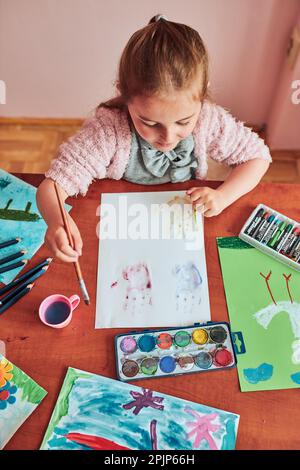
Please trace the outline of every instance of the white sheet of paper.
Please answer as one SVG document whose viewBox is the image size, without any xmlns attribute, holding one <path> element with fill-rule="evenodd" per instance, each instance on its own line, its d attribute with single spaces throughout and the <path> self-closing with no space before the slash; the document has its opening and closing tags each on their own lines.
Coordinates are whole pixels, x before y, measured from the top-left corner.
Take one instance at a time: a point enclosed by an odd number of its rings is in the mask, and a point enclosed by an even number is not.
<svg viewBox="0 0 300 470">
<path fill-rule="evenodd" d="M 166 192 L 149 192 L 102 194 L 98 268 L 96 319 L 95 328 L 158 327 L 185 326 L 210 320 L 210 312 L 203 230 L 203 216 L 198 212 L 194 226 L 190 225 L 194 216 L 189 204 L 181 207 L 190 207 L 190 213 L 184 218 L 176 216 L 166 217 L 162 215 L 164 208 L 163 204 L 167 204 L 171 201 L 182 201 L 186 191 L 168 191 Z M 166 228 L 172 228 L 171 239 L 162 238 L 162 225 Z M 160 228 L 156 235 L 160 239 L 152 239 L 157 227 L 154 222 L 160 220 Z M 107 216 L 111 211 L 115 211 L 116 216 L 113 220 Z M 183 226 L 185 236 L 178 238 Z M 137 239 L 125 235 L 134 234 Z M 111 238 L 115 232 L 116 238 Z"/>
</svg>

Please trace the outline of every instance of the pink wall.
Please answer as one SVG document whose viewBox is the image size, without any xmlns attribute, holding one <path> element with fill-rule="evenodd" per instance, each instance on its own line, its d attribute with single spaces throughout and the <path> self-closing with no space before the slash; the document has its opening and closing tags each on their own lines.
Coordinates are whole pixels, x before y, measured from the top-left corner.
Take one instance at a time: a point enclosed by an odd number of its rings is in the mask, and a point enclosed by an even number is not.
<svg viewBox="0 0 300 470">
<path fill-rule="evenodd" d="M 300 150 L 300 103 L 297 104 L 292 102 L 292 95 L 295 90 L 291 86 L 294 80 L 300 80 L 300 53 L 295 66 L 292 70 L 285 59 L 282 65 L 282 73 L 279 80 L 277 89 L 274 97 L 274 101 L 270 111 L 268 122 L 268 143 L 272 149 Z M 299 11 L 298 22 L 295 21 L 300 31 L 300 5 L 299 7 Z M 297 94 L 298 98 L 300 95 L 300 90 Z"/>
<path fill-rule="evenodd" d="M 6 105 L 0 105 L 0 116 L 52 117 L 84 117 L 97 103 L 113 94 L 113 82 L 120 54 L 131 34 L 137 29 L 144 26 L 153 15 L 159 12 L 165 14 L 172 20 L 186 23 L 198 30 L 207 44 L 211 59 L 211 78 L 212 90 L 217 102 L 231 110 L 240 120 L 259 124 L 265 122 L 269 112 L 289 34 L 299 5 L 299 0 L 143 0 L 66 0 L 0 0 L 0 79 L 5 80 L 7 88 Z"/>
</svg>

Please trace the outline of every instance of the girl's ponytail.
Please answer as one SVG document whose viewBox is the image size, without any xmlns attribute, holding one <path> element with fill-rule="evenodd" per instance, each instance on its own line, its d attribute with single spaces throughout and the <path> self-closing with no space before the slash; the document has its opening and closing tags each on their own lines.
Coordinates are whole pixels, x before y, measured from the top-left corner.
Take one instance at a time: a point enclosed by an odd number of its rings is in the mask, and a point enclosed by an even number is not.
<svg viewBox="0 0 300 470">
<path fill-rule="evenodd" d="M 164 15 L 158 14 L 152 18 L 146 26 L 133 34 L 125 47 L 120 59 L 117 79 L 115 83 L 118 93 L 116 97 L 99 105 L 104 107 L 126 109 L 127 103 L 135 96 L 149 96 L 161 93 L 167 92 L 171 89 L 178 90 L 188 89 L 193 83 L 197 85 L 196 99 L 202 101 L 209 98 L 208 89 L 208 55 L 204 44 L 198 32 L 187 25 L 170 21 Z"/>
</svg>

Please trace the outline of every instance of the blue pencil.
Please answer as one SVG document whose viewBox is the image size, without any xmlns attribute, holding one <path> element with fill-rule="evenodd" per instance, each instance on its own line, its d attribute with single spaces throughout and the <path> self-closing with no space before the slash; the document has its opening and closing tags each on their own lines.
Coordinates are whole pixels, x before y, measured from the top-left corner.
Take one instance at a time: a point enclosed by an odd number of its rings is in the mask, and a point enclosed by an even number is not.
<svg viewBox="0 0 300 470">
<path fill-rule="evenodd" d="M 24 296 L 29 292 L 30 292 L 34 284 L 30 284 L 23 288 L 22 290 L 6 303 L 0 307 L 0 314 L 4 313 L 5 311 L 13 305 L 20 299 Z"/>
<path fill-rule="evenodd" d="M 24 280 L 30 279 L 28 278 L 38 271 L 43 267 L 50 264 L 52 262 L 53 258 L 47 258 L 45 260 L 33 267 L 25 273 L 18 278 L 14 280 L 10 283 L 0 289 L 0 296 L 7 292 L 13 288 L 18 285 Z"/>
<path fill-rule="evenodd" d="M 0 243 L 0 249 L 17 243 L 22 239 L 18 237 L 17 238 L 3 242 Z"/>
<path fill-rule="evenodd" d="M 21 257 L 28 252 L 26 251 L 28 250 L 22 250 L 20 251 L 8 256 L 1 259 L 0 260 L 0 265 L 4 264 L 8 262 Z"/>
<path fill-rule="evenodd" d="M 25 280 L 17 287 L 8 294 L 1 299 L 0 302 L 0 307 L 7 302 L 26 287 L 28 284 L 40 277 L 48 270 L 49 266 L 47 265 Z"/>
<path fill-rule="evenodd" d="M 19 267 L 22 267 L 28 263 L 28 260 L 23 260 L 21 261 L 16 263 L 12 263 L 1 268 L 0 269 L 0 273 L 4 273 Z"/>
</svg>

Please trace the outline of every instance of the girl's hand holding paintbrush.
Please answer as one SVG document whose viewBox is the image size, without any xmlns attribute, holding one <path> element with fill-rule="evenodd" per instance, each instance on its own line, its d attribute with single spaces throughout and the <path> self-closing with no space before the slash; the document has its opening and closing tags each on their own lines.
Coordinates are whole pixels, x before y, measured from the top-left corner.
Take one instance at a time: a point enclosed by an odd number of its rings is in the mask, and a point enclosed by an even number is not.
<svg viewBox="0 0 300 470">
<path fill-rule="evenodd" d="M 71 234 L 73 239 L 74 245 L 74 250 L 70 245 L 65 228 L 62 224 L 50 225 L 47 230 L 45 238 L 45 242 L 47 246 L 51 252 L 56 258 L 61 260 L 65 262 L 75 262 L 82 253 L 82 245 L 83 247 L 81 236 L 77 226 L 72 218 L 69 214 L 66 214 Z"/>
<path fill-rule="evenodd" d="M 67 262 L 73 262 L 77 277 L 82 293 L 83 298 L 86 305 L 90 304 L 89 294 L 86 288 L 78 258 L 81 254 L 82 246 L 82 240 L 78 229 L 74 221 L 66 211 L 64 205 L 67 195 L 65 191 L 55 182 L 49 179 L 45 179 L 41 184 L 37 192 L 37 203 L 40 211 L 44 217 L 48 227 L 45 240 L 51 251 L 54 253 L 55 257 Z"/>
<path fill-rule="evenodd" d="M 83 245 L 80 233 L 76 224 L 70 215 L 66 212 L 70 230 L 74 243 L 74 250 L 71 246 L 64 226 L 60 210 L 57 202 L 57 198 L 54 183 L 51 179 L 45 179 L 37 190 L 37 201 L 38 207 L 48 226 L 45 238 L 45 243 L 48 248 L 55 258 L 65 262 L 76 262 L 81 254 Z M 60 193 L 62 201 L 65 202 L 68 196 L 66 192 L 60 187 Z"/>
</svg>

